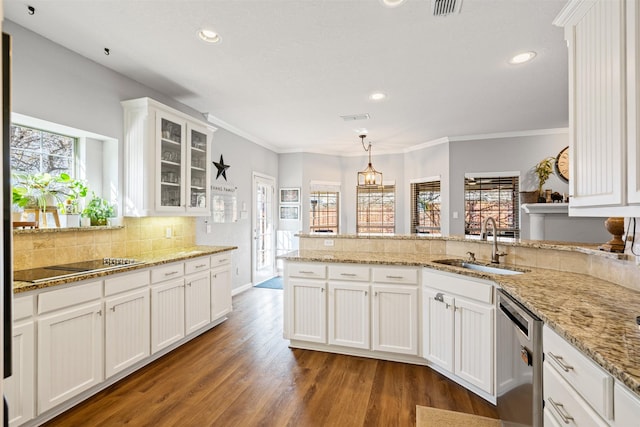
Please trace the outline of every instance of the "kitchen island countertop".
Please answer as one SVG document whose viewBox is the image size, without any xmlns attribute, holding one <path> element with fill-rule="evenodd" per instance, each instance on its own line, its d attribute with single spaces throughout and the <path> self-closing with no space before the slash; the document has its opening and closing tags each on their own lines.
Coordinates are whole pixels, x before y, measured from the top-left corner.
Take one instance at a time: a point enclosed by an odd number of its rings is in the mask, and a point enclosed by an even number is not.
<svg viewBox="0 0 640 427">
<path fill-rule="evenodd" d="M 636 316 L 640 316 L 640 292 L 589 275 L 537 268 L 523 267 L 528 272 L 520 275 L 499 275 L 475 271 L 432 262 L 439 259 L 460 258 L 442 254 L 391 253 L 372 253 L 313 251 L 295 251 L 278 258 L 300 262 L 355 263 L 397 265 L 424 267 L 493 281 L 539 317 L 550 327 L 620 381 L 640 397 L 640 330 L 636 324 Z"/>
<path fill-rule="evenodd" d="M 91 271 L 73 276 L 43 281 L 37 283 L 21 281 L 13 281 L 13 290 L 15 294 L 40 289 L 52 287 L 85 280 L 95 278 L 116 274 L 173 262 L 235 250 L 237 246 L 192 246 L 174 250 L 164 250 L 146 254 L 142 256 L 131 257 L 143 262 L 140 264 L 134 264 L 130 266 L 125 265 L 115 270 Z"/>
</svg>

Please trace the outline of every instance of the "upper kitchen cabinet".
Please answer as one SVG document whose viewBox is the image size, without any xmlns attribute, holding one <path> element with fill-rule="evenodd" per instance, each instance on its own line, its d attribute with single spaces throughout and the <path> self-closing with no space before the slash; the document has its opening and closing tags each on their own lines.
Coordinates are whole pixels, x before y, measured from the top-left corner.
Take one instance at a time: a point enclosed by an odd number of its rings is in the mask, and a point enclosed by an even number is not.
<svg viewBox="0 0 640 427">
<path fill-rule="evenodd" d="M 640 216 L 640 170 L 638 166 L 640 155 L 639 141 L 640 133 L 639 63 L 638 54 L 640 20 L 638 16 L 638 7 L 634 1 L 614 0 L 571 0 L 553 23 L 564 28 L 569 51 L 569 125 L 571 162 L 570 167 L 570 216 Z"/>
<path fill-rule="evenodd" d="M 205 216 L 210 214 L 210 155 L 212 135 L 216 129 L 189 116 L 148 98 L 141 98 L 123 102 L 125 134 L 124 145 L 124 216 L 151 216 L 172 215 Z"/>
</svg>

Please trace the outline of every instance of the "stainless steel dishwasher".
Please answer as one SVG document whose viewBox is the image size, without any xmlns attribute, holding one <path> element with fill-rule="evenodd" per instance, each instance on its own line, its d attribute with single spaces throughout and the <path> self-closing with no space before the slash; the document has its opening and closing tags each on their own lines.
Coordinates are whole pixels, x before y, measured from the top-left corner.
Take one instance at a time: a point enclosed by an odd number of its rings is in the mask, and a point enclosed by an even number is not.
<svg viewBox="0 0 640 427">
<path fill-rule="evenodd" d="M 542 360 L 542 321 L 529 311 L 521 304 L 501 289 L 498 289 L 496 302 L 497 306 L 496 342 L 497 354 L 497 405 L 499 414 L 504 426 L 530 426 L 543 427 Z"/>
</svg>

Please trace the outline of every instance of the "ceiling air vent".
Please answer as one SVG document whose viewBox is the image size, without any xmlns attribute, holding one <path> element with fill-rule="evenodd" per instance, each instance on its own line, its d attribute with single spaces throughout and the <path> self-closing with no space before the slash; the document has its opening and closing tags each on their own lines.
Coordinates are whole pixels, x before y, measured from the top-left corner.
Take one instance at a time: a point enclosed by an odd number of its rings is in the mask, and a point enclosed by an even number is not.
<svg viewBox="0 0 640 427">
<path fill-rule="evenodd" d="M 367 113 L 363 113 L 361 114 L 347 115 L 339 116 L 345 121 L 365 120 L 370 118 L 370 115 Z"/>
<path fill-rule="evenodd" d="M 460 12 L 462 0 L 431 0 L 432 12 L 433 16 L 446 16 L 450 14 L 456 14 Z"/>
</svg>

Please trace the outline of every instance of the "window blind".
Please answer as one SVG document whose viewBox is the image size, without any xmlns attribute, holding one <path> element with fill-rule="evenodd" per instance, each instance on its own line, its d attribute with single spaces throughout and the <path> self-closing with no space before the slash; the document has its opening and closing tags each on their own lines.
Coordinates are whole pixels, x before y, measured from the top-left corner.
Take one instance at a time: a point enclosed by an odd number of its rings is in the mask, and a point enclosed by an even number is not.
<svg viewBox="0 0 640 427">
<path fill-rule="evenodd" d="M 439 181 L 417 182 L 411 182 L 411 233 L 419 233 L 440 234 L 440 181 Z"/>
<path fill-rule="evenodd" d="M 519 210 L 520 210 L 518 193 L 519 189 L 519 178 L 515 176 L 505 176 L 503 177 L 465 177 L 465 234 L 479 235 L 482 224 L 486 218 L 492 217 L 496 220 L 498 235 L 506 237 L 520 237 Z"/>
<path fill-rule="evenodd" d="M 386 185 L 379 187 L 369 188 L 357 187 L 357 214 L 356 223 L 357 233 L 368 234 L 391 234 L 395 233 L 395 185 Z"/>
</svg>

